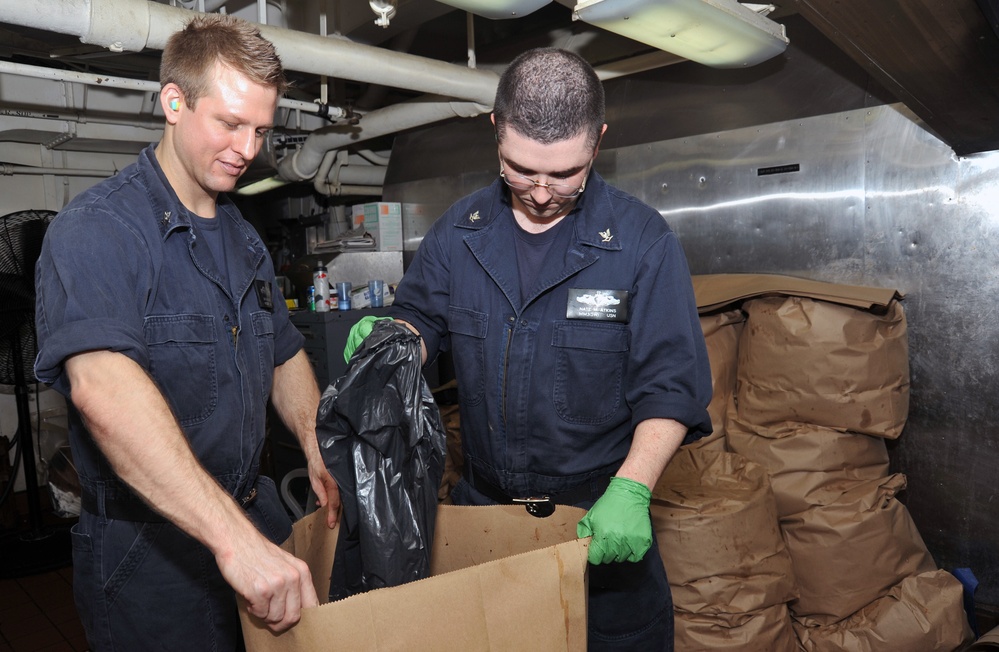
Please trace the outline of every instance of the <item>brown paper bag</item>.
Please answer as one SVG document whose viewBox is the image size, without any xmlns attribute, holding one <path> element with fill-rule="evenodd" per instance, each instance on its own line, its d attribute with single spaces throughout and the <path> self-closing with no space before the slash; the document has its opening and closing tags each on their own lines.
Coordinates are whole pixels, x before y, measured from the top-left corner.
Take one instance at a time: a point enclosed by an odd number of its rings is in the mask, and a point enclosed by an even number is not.
<svg viewBox="0 0 999 652">
<path fill-rule="evenodd" d="M 692 445 L 699 448 L 709 446 L 714 450 L 725 450 L 725 444 L 722 435 L 726 429 L 726 419 L 727 407 L 735 391 L 739 340 L 745 320 L 744 314 L 739 309 L 722 313 L 700 316 L 700 322 L 705 339 L 711 371 L 713 395 L 708 410 L 713 426 L 712 435 L 699 440 Z"/>
<path fill-rule="evenodd" d="M 960 582 L 946 571 L 940 570 L 905 578 L 885 595 L 842 622 L 825 627 L 808 627 L 794 622 L 796 634 L 806 652 L 841 652 L 845 650 L 861 650 L 869 652 L 950 652 L 963 648 L 973 637 L 963 606 L 963 588 Z"/>
<path fill-rule="evenodd" d="M 806 626 L 829 625 L 844 619 L 884 595 L 905 577 L 935 570 L 936 566 L 905 507 L 894 496 L 905 487 L 905 477 L 900 473 L 884 479 L 857 484 L 851 483 L 836 501 L 820 507 L 814 507 L 781 520 L 799 589 L 799 598 L 789 604 L 795 618 Z"/>
<path fill-rule="evenodd" d="M 907 416 L 909 395 L 909 376 L 906 321 L 900 303 L 893 300 L 884 316 L 840 305 L 798 297 L 765 297 L 748 301 L 742 307 L 748 319 L 739 344 L 737 402 L 739 418 L 748 423 L 766 425 L 788 421 L 807 423 L 893 439 L 899 437 Z"/>
<path fill-rule="evenodd" d="M 576 540 L 575 527 L 585 510 L 560 505 L 552 517 L 541 519 L 528 515 L 522 506 L 463 507 L 443 505 L 438 511 L 429 578 L 400 586 L 376 590 L 303 611 L 300 623 L 278 636 L 272 633 L 241 604 L 240 613 L 247 652 L 307 652 L 330 649 L 357 651 L 380 650 L 444 650 L 503 649 L 586 650 L 586 568 L 588 539 Z M 328 594 L 329 579 L 338 531 L 325 528 L 322 512 L 315 512 L 297 522 L 285 548 L 309 564 L 320 600 Z"/>
<path fill-rule="evenodd" d="M 692 283 L 699 312 L 706 313 L 728 307 L 745 299 L 765 295 L 801 296 L 866 309 L 878 306 L 883 307 L 902 295 L 895 289 L 837 284 L 784 275 L 762 274 L 714 274 L 692 276 Z"/>
<path fill-rule="evenodd" d="M 780 517 L 792 515 L 810 508 L 835 502 L 850 485 L 887 477 L 889 469 L 889 459 L 885 439 L 856 433 L 845 432 L 808 424 L 788 423 L 771 426 L 756 426 L 742 422 L 733 413 L 728 423 L 727 442 L 731 450 L 765 467 L 769 473 Z"/>
<path fill-rule="evenodd" d="M 733 652 L 795 652 L 799 649 L 786 604 L 780 604 L 752 613 L 725 616 L 709 614 L 693 614 L 677 612 L 675 616 L 674 652 L 710 652 L 727 650 Z"/>
<path fill-rule="evenodd" d="M 729 453 L 684 448 L 677 452 L 653 491 L 652 518 L 671 588 L 676 609 L 694 613 L 748 613 L 787 602 L 796 596 L 790 559 L 781 536 L 773 497 L 764 468 Z"/>
</svg>

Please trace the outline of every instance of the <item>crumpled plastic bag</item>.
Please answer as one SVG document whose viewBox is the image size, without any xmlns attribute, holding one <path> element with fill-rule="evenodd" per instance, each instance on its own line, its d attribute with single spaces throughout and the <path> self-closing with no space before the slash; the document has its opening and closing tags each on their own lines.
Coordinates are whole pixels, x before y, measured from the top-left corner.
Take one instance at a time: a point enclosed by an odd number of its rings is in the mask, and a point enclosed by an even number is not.
<svg viewBox="0 0 999 652">
<path fill-rule="evenodd" d="M 430 556 L 446 447 L 446 432 L 429 387 L 421 373 L 421 339 L 400 323 L 379 320 L 351 358 L 346 373 L 323 392 L 317 415 L 317 436 L 324 463 L 338 484 L 343 507 L 340 530 L 331 576 L 330 601 L 336 600 L 373 589 L 402 584 L 429 576 Z"/>
</svg>

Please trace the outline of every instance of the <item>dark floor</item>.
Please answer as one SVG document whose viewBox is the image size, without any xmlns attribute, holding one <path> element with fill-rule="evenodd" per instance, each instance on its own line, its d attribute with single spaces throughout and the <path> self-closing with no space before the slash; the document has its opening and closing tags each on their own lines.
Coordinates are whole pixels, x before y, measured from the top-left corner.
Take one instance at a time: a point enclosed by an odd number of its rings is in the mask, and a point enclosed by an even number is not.
<svg viewBox="0 0 999 652">
<path fill-rule="evenodd" d="M 23 492 L 14 495 L 14 499 L 0 506 L 0 539 L 2 546 L 0 565 L 0 652 L 81 652 L 89 649 L 73 600 L 72 589 L 72 568 L 69 562 L 69 527 L 76 520 L 56 518 L 47 507 L 51 502 L 43 489 L 41 499 L 40 528 L 33 529 L 27 524 L 29 512 Z M 44 533 L 42 539 L 33 539 L 21 535 L 36 531 Z M 19 562 L 19 558 L 32 559 L 31 563 Z"/>
<path fill-rule="evenodd" d="M 12 579 L 0 579 L 0 652 L 81 652 L 89 649 L 73 602 L 72 591 L 72 567 L 67 567 L 54 571 Z"/>
</svg>

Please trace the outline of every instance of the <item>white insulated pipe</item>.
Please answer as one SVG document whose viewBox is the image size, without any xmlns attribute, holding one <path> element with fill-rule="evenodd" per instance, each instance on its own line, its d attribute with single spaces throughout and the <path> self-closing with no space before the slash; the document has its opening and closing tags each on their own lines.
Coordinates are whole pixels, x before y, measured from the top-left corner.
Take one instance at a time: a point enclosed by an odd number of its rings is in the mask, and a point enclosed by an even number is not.
<svg viewBox="0 0 999 652">
<path fill-rule="evenodd" d="M 383 186 L 387 167 L 362 163 L 357 165 L 355 157 L 353 165 L 345 150 L 336 151 L 331 149 L 325 155 L 313 179 L 314 189 L 320 194 L 328 196 L 336 192 L 336 188 L 347 185 L 360 186 Z"/>
<path fill-rule="evenodd" d="M 326 152 L 378 137 L 456 117 L 472 117 L 491 110 L 499 77 L 496 72 L 472 69 L 435 60 L 351 42 L 343 37 L 326 37 L 260 24 L 261 33 L 273 43 L 286 69 L 429 93 L 429 97 L 374 111 L 364 116 L 356 128 L 329 127 L 314 132 L 294 154 L 283 157 L 278 166 L 278 176 L 288 181 L 313 180 Z M 0 1 L 0 22 L 78 36 L 82 42 L 101 46 L 117 52 L 164 48 L 169 37 L 184 26 L 192 14 L 188 10 L 145 0 L 34 0 L 30 2 Z M 90 82 L 101 84 L 121 83 L 158 91 L 158 83 L 91 75 Z M 299 106 L 290 107 L 315 112 L 316 106 L 298 101 Z M 280 107 L 295 102 L 282 98 Z M 87 73 L 74 73 L 83 82 Z"/>
<path fill-rule="evenodd" d="M 39 167 L 13 165 L 5 163 L 0 163 L 0 176 L 31 175 L 77 176 L 82 177 L 93 177 L 108 178 L 116 174 L 116 170 L 100 170 L 96 169 Z"/>
<path fill-rule="evenodd" d="M 156 81 L 143 80 L 48 68 L 4 61 L 0 61 L 0 73 L 4 73 L 28 77 L 80 83 L 88 85 L 156 93 L 160 92 L 160 83 Z M 278 102 L 279 107 L 317 114 L 321 108 L 318 104 L 281 97 Z M 346 117 L 347 111 L 338 107 L 328 107 L 327 114 L 330 118 L 336 119 Z"/>
<path fill-rule="evenodd" d="M 278 165 L 278 176 L 289 181 L 305 181 L 314 177 L 327 152 L 349 146 L 362 141 L 456 117 L 469 118 L 489 111 L 491 107 L 469 102 L 456 102 L 437 96 L 425 96 L 416 100 L 378 109 L 365 114 L 356 128 L 333 126 L 314 131 L 299 150 L 283 158 Z"/>
<path fill-rule="evenodd" d="M 260 24 L 261 33 L 274 44 L 285 68 L 296 71 L 371 83 L 426 93 L 431 93 L 492 105 L 499 76 L 494 72 L 472 69 L 431 59 L 352 42 L 342 37 L 327 37 Z M 0 22 L 78 36 L 82 42 L 107 48 L 115 52 L 132 51 L 137 52 L 147 48 L 163 50 L 171 34 L 182 29 L 192 14 L 189 10 L 145 0 L 32 0 L 28 2 L 6 0 L 0 3 Z"/>
</svg>

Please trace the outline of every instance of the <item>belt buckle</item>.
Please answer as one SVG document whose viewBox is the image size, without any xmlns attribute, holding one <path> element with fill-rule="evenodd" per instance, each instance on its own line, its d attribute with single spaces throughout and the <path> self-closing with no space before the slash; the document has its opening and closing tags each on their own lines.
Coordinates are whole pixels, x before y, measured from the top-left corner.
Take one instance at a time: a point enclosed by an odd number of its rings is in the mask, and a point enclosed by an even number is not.
<svg viewBox="0 0 999 652">
<path fill-rule="evenodd" d="M 544 518 L 552 515 L 555 510 L 555 505 L 551 500 L 549 496 L 544 496 L 540 497 L 518 498 L 511 499 L 514 504 L 523 504 L 527 512 L 532 515 L 539 518 Z"/>
</svg>

